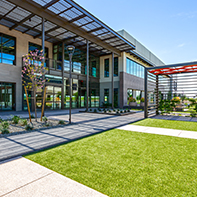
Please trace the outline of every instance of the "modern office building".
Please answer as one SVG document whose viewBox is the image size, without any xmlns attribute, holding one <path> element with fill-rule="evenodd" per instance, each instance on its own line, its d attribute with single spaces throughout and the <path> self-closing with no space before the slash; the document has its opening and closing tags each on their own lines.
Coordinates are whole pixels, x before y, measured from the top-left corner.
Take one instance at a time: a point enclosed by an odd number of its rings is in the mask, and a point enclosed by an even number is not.
<svg viewBox="0 0 197 197">
<path fill-rule="evenodd" d="M 73 56 L 72 71 L 72 108 L 81 108 L 86 107 L 87 102 L 89 107 L 98 107 L 103 105 L 103 103 L 113 103 L 114 106 L 124 107 L 128 105 L 128 94 L 132 94 L 135 97 L 143 96 L 144 86 L 144 67 L 151 67 L 165 64 L 139 42 L 124 30 L 116 32 L 76 3 L 71 0 L 0 0 L 0 111 L 9 110 L 17 110 L 15 111 L 27 110 L 26 97 L 22 85 L 21 70 L 23 65 L 22 56 L 26 54 L 30 51 L 45 49 L 45 64 L 49 69 L 46 76 L 51 80 L 47 84 L 46 105 L 46 109 L 62 109 L 69 108 L 70 104 L 69 83 L 69 58 L 66 50 L 66 46 L 71 45 L 75 46 L 75 52 Z M 41 94 L 39 91 L 36 96 L 37 100 L 37 108 L 41 107 Z M 28 90 L 29 104 L 33 103 L 32 96 L 32 92 Z"/>
</svg>

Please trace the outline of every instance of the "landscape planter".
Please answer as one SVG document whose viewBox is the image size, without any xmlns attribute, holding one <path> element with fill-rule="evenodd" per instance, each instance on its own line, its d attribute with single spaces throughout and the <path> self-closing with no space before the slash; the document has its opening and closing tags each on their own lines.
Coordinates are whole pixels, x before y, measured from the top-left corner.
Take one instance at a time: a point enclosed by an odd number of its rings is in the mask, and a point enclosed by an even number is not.
<svg viewBox="0 0 197 197">
<path fill-rule="evenodd" d="M 141 102 L 140 105 L 142 107 L 144 107 L 144 102 Z"/>
<path fill-rule="evenodd" d="M 137 106 L 137 103 L 135 102 L 129 102 L 129 106 Z"/>
</svg>

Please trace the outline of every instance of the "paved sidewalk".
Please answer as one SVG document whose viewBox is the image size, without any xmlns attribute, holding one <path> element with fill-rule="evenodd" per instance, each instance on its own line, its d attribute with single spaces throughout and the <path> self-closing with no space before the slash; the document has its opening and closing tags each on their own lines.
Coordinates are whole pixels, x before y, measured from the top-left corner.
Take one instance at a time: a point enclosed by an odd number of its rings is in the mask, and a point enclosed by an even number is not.
<svg viewBox="0 0 197 197">
<path fill-rule="evenodd" d="M 197 132 L 193 131 L 178 130 L 172 129 L 160 128 L 154 127 L 150 127 L 134 125 L 125 125 L 127 126 L 123 126 L 116 128 L 118 129 L 132 131 L 147 133 L 163 135 L 179 137 L 184 138 L 197 139 Z"/>
<path fill-rule="evenodd" d="M 0 188 L 0 196 L 3 197 L 52 197 L 56 196 L 63 197 L 105 197 L 107 196 L 90 188 L 77 182 L 55 172 L 42 166 L 27 159 L 22 157 L 20 157 L 13 160 L 7 161 L 0 163 L 0 175 L 1 173 L 0 180 L 1 185 Z"/>
<path fill-rule="evenodd" d="M 22 155 L 39 150 L 61 144 L 71 141 L 75 140 L 95 134 L 117 127 L 121 126 L 143 119 L 143 112 L 132 114 L 125 116 L 118 116 L 101 114 L 87 113 L 78 113 L 72 114 L 72 122 L 76 124 L 63 127 L 37 131 L 32 132 L 23 134 L 0 138 L 0 161 Z M 54 115 L 49 117 L 62 120 L 68 120 L 68 115 Z"/>
</svg>

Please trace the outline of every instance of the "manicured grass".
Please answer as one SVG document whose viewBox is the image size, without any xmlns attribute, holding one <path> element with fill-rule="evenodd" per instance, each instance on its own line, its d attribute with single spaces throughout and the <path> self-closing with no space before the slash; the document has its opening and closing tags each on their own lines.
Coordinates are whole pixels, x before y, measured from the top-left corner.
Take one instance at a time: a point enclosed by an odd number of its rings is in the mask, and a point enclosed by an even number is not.
<svg viewBox="0 0 197 197">
<path fill-rule="evenodd" d="M 196 196 L 197 192 L 197 164 L 196 160 L 197 156 L 197 140 L 180 138 L 126 131 L 114 129 L 100 134 L 89 137 L 34 154 L 25 157 L 70 178 L 90 187 L 107 195 L 117 197 L 144 196 Z"/>
<path fill-rule="evenodd" d="M 150 118 L 146 118 L 148 119 L 145 119 L 141 121 L 134 123 L 132 124 L 137 125 L 144 126 L 155 127 L 166 128 L 182 130 L 195 131 L 197 131 L 197 122 L 183 121 L 166 120 L 156 119 Z"/>
</svg>

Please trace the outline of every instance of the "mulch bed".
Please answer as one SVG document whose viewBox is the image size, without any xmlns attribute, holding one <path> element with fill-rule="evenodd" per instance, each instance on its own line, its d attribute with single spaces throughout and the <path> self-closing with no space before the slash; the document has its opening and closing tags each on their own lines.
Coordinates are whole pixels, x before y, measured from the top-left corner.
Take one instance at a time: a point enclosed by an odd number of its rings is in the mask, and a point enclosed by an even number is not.
<svg viewBox="0 0 197 197">
<path fill-rule="evenodd" d="M 7 120 L 8 124 L 9 122 L 9 127 L 8 129 L 10 133 L 8 134 L 2 134 L 0 130 L 0 137 L 5 137 L 7 136 L 20 134 L 30 132 L 41 130 L 53 128 L 62 127 L 68 125 L 68 122 L 64 122 L 64 124 L 59 124 L 59 120 L 52 119 L 48 119 L 47 123 L 46 125 L 44 121 L 41 122 L 38 118 L 36 123 L 35 119 L 32 119 L 32 123 L 31 124 L 28 118 L 27 120 L 29 125 L 33 126 L 33 129 L 31 130 L 26 130 L 25 127 L 27 126 L 22 126 L 20 120 L 18 124 L 14 124 L 12 120 Z"/>
</svg>

